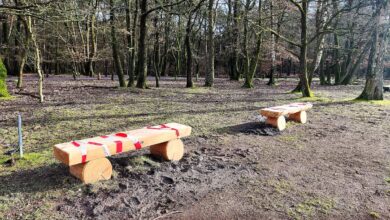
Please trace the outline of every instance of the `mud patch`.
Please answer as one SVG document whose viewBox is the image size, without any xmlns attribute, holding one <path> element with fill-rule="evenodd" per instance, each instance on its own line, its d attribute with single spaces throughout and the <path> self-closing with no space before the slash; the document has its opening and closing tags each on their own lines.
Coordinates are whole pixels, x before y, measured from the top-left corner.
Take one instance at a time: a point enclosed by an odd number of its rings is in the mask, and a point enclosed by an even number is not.
<svg viewBox="0 0 390 220">
<path fill-rule="evenodd" d="M 270 136 L 274 136 L 282 134 L 279 130 L 266 124 L 262 122 L 249 122 L 247 123 L 233 126 L 224 128 L 231 134 L 237 133 L 250 134 L 255 135 Z"/>
<path fill-rule="evenodd" d="M 195 203 L 207 196 L 210 192 L 221 191 L 226 186 L 239 182 L 238 180 L 253 172 L 250 162 L 237 162 L 238 160 L 245 161 L 245 156 L 248 152 L 238 149 L 228 150 L 217 147 L 211 148 L 202 148 L 187 153 L 180 162 L 164 162 L 149 155 L 140 153 L 129 157 L 113 158 L 112 162 L 117 175 L 109 184 L 111 186 L 103 185 L 89 185 L 82 188 L 82 194 L 78 197 L 67 197 L 66 202 L 58 206 L 58 210 L 72 217 L 92 219 L 105 219 L 114 217 L 123 218 L 135 218 L 139 219 L 150 218 L 165 214 L 181 208 L 186 205 Z M 73 213 L 68 213 L 71 208 Z"/>
</svg>

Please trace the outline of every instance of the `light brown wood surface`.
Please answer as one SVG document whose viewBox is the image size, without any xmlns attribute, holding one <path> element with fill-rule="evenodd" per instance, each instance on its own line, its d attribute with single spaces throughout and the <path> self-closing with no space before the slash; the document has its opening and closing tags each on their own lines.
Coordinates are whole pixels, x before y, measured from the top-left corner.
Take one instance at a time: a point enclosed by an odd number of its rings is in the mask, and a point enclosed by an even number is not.
<svg viewBox="0 0 390 220">
<path fill-rule="evenodd" d="M 300 111 L 302 112 L 293 113 L 295 114 L 290 114 L 288 117 L 289 120 L 292 120 L 303 124 L 307 122 L 307 115 L 306 111 Z"/>
<path fill-rule="evenodd" d="M 146 147 L 166 142 L 183 137 L 189 136 L 191 133 L 191 127 L 176 123 L 169 123 L 165 125 L 171 128 L 177 129 L 179 133 L 177 137 L 176 131 L 169 128 L 158 130 L 159 126 L 153 126 L 152 129 L 148 128 L 144 128 L 125 132 L 122 132 L 137 138 L 141 142 L 142 147 Z M 82 163 L 82 151 L 80 147 L 76 147 L 70 142 L 65 143 L 54 145 L 54 156 L 63 163 L 70 166 Z M 97 137 L 81 140 L 81 142 L 92 142 L 105 144 L 111 156 L 117 154 L 117 145 L 114 141 L 122 141 L 123 152 L 134 150 L 136 149 L 132 140 L 122 137 L 113 136 L 111 139 Z M 106 157 L 104 147 L 91 144 L 82 144 L 87 150 L 85 163 L 86 162 Z"/>
<path fill-rule="evenodd" d="M 291 114 L 298 113 L 296 112 L 306 111 L 312 108 L 312 104 L 310 103 L 293 103 L 291 104 L 285 105 L 272 107 L 266 108 L 260 110 L 260 114 L 266 117 L 277 118 L 281 116 L 285 116 Z"/>
<path fill-rule="evenodd" d="M 175 139 L 170 141 L 151 146 L 150 145 L 150 150 L 151 154 L 164 158 L 166 160 L 173 161 L 177 161 L 181 159 L 183 157 L 184 153 L 184 146 L 183 142 L 179 139 Z"/>
<path fill-rule="evenodd" d="M 271 125 L 277 128 L 281 131 L 285 129 L 286 127 L 286 121 L 284 116 L 281 116 L 276 118 L 270 117 L 268 117 L 266 123 Z"/>
<path fill-rule="evenodd" d="M 107 158 L 100 158 L 95 160 L 87 162 L 87 163 L 70 166 L 70 173 L 79 179 L 85 184 L 92 183 L 102 180 L 107 180 L 111 178 L 112 174 L 112 166 L 110 162 Z"/>
</svg>

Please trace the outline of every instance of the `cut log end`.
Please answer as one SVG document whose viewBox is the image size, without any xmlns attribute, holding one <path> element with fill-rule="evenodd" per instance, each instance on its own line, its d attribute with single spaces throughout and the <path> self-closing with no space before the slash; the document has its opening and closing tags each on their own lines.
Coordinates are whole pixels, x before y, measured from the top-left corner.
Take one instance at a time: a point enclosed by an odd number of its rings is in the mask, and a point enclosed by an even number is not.
<svg viewBox="0 0 390 220">
<path fill-rule="evenodd" d="M 176 139 L 170 141 L 155 145 L 154 145 L 150 147 L 150 151 L 152 155 L 164 158 L 165 160 L 172 161 L 177 161 L 181 159 L 183 157 L 184 153 L 184 145 L 181 139 Z"/>
<path fill-rule="evenodd" d="M 81 180 L 83 183 L 87 184 L 96 182 L 102 180 L 107 180 L 111 178 L 112 174 L 112 166 L 110 162 L 107 158 L 101 158 L 91 161 L 90 161 L 84 164 L 77 164 L 79 165 L 70 166 L 70 173 L 74 176 Z"/>
<path fill-rule="evenodd" d="M 289 119 L 303 124 L 307 122 L 307 115 L 306 111 L 302 111 L 294 114 L 289 115 L 288 119 L 289 117 Z"/>
<path fill-rule="evenodd" d="M 286 127 L 286 121 L 284 117 L 285 116 L 281 116 L 277 118 L 270 118 L 272 117 L 267 118 L 267 124 L 273 125 L 272 126 L 277 128 L 281 131 L 285 129 Z"/>
</svg>

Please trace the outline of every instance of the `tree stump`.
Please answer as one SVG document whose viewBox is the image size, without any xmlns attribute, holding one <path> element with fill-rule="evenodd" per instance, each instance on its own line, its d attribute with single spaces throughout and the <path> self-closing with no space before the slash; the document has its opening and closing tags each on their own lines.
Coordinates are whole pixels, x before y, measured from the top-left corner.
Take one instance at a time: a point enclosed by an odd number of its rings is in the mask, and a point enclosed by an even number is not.
<svg viewBox="0 0 390 220">
<path fill-rule="evenodd" d="M 307 115 L 306 111 L 300 111 L 302 112 L 293 113 L 295 114 L 290 114 L 288 117 L 289 120 L 292 120 L 303 124 L 307 122 Z"/>
<path fill-rule="evenodd" d="M 184 153 L 184 145 L 181 139 L 176 139 L 174 140 L 173 140 L 155 145 L 150 146 L 150 151 L 152 155 L 164 158 L 165 160 L 172 161 L 177 161 L 181 159 L 183 157 Z"/>
<path fill-rule="evenodd" d="M 102 180 L 107 180 L 111 178 L 112 174 L 112 166 L 110 162 L 107 158 L 101 158 L 99 159 L 93 160 L 83 164 L 79 164 L 71 166 L 70 167 L 70 173 L 79 179 L 85 184 L 92 183 Z"/>
<path fill-rule="evenodd" d="M 280 131 L 284 130 L 286 127 L 286 121 L 284 117 L 285 116 L 280 116 L 276 118 L 272 117 L 268 117 L 266 123 L 271 125 L 275 127 Z"/>
</svg>

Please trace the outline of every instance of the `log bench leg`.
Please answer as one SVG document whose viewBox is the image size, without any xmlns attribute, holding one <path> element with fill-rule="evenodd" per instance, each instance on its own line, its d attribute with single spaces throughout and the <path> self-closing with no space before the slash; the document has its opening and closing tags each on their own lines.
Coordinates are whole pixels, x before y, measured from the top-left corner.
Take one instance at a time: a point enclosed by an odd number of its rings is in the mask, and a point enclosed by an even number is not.
<svg viewBox="0 0 390 220">
<path fill-rule="evenodd" d="M 301 123 L 303 124 L 307 122 L 307 115 L 306 111 L 300 111 L 302 112 L 298 112 L 294 114 L 290 114 L 288 118 L 290 120 L 297 121 L 295 122 Z"/>
<path fill-rule="evenodd" d="M 84 184 L 93 183 L 102 180 L 107 180 L 111 178 L 112 174 L 112 166 L 110 162 L 107 158 L 102 158 L 94 160 L 93 160 L 83 164 L 79 164 L 72 166 L 70 166 L 70 173 L 74 176 L 81 180 Z"/>
<path fill-rule="evenodd" d="M 281 116 L 276 118 L 268 117 L 266 123 L 271 125 L 277 128 L 281 131 L 285 129 L 286 127 L 286 121 L 284 117 L 285 116 Z"/>
<path fill-rule="evenodd" d="M 151 146 L 150 147 L 150 151 L 152 155 L 164 158 L 165 160 L 172 161 L 177 161 L 181 159 L 183 157 L 184 153 L 184 145 L 181 139 L 177 139 Z"/>
</svg>

